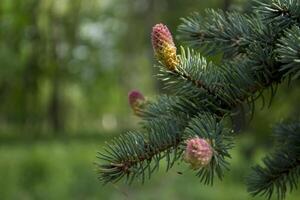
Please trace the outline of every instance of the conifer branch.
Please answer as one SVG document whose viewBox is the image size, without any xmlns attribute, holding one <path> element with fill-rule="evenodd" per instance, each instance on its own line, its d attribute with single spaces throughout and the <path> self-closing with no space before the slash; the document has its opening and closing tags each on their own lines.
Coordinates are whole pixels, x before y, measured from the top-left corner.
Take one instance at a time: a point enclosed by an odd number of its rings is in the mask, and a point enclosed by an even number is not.
<svg viewBox="0 0 300 200">
<path fill-rule="evenodd" d="M 187 42 L 190 46 L 199 48 L 201 51 L 207 55 L 213 55 L 221 52 L 225 54 L 224 57 L 226 58 L 235 56 L 241 53 L 245 53 L 245 48 L 248 47 L 251 42 L 250 40 L 251 30 L 250 21 L 251 17 L 235 12 L 232 13 L 219 10 L 215 11 L 215 10 L 208 9 L 206 12 L 206 17 L 202 18 L 198 13 L 195 13 L 191 16 L 187 18 L 182 18 L 182 24 L 178 28 L 179 34 L 179 38 Z"/>
<path fill-rule="evenodd" d="M 177 148 L 182 141 L 182 134 L 189 120 L 188 119 L 197 113 L 201 112 L 202 108 L 198 102 L 194 103 L 180 97 L 163 95 L 155 102 L 148 102 L 143 109 L 140 116 L 143 120 L 141 124 L 143 128 L 143 132 L 131 132 L 114 139 L 111 143 L 106 145 L 104 152 L 98 152 L 98 158 L 106 163 L 96 163 L 99 175 L 99 180 L 105 184 L 111 182 L 118 182 L 121 178 L 126 177 L 126 181 L 130 184 L 134 179 L 138 178 L 143 183 L 147 177 L 150 178 L 153 172 L 159 168 L 160 159 L 167 158 L 167 170 L 171 168 L 180 157 L 183 151 Z"/>
<path fill-rule="evenodd" d="M 160 74 L 158 74 L 159 79 L 164 83 L 166 90 L 171 90 L 174 94 L 186 96 L 193 97 L 205 94 L 214 95 L 213 87 L 211 85 L 212 82 L 218 82 L 211 76 L 215 73 L 207 73 L 208 70 L 216 72 L 217 70 L 212 70 L 212 63 L 207 63 L 206 59 L 202 57 L 199 53 L 195 53 L 194 50 L 187 49 L 186 51 L 182 46 L 181 49 L 181 54 L 177 57 L 179 57 L 179 63 L 176 70 L 172 71 L 167 69 L 163 66 L 159 66 L 160 70 Z M 207 76 L 210 75 L 210 77 Z"/>
<path fill-rule="evenodd" d="M 212 159 L 209 163 L 209 165 L 198 169 L 196 174 L 204 184 L 212 185 L 213 183 L 215 173 L 219 179 L 223 179 L 223 171 L 229 169 L 229 163 L 226 159 L 232 158 L 231 157 L 228 151 L 233 147 L 232 137 L 229 129 L 224 128 L 221 121 L 217 121 L 215 116 L 208 113 L 203 113 L 190 120 L 189 124 L 185 130 L 184 138 L 187 139 L 195 137 L 195 136 L 200 138 L 205 139 L 211 144 L 213 151 L 213 155 Z"/>
<path fill-rule="evenodd" d="M 289 76 L 293 78 L 291 79 L 298 79 L 300 76 L 300 28 L 297 26 L 293 26 L 292 28 L 286 31 L 285 30 L 285 35 L 278 41 L 280 42 L 277 46 L 276 52 L 278 53 L 278 58 L 279 62 L 283 63 L 283 64 L 280 69 L 280 71 L 285 72 L 284 76 Z"/>
<path fill-rule="evenodd" d="M 158 123 L 153 120 L 151 124 L 152 126 L 149 134 L 137 132 L 130 132 L 115 139 L 104 149 L 105 153 L 98 152 L 98 159 L 106 161 L 106 164 L 97 163 L 99 176 L 99 180 L 105 184 L 109 182 L 116 182 L 125 176 L 126 176 L 126 181 L 130 184 L 135 178 L 139 178 L 143 184 L 147 175 L 149 179 L 152 173 L 159 168 L 159 163 L 161 159 L 167 157 L 168 159 L 168 164 L 167 169 L 169 169 L 180 156 L 181 152 L 176 149 L 180 141 L 180 132 L 177 126 L 173 126 L 178 121 L 174 121 L 159 119 L 159 127 L 154 125 Z"/>
<path fill-rule="evenodd" d="M 228 168 L 229 149 L 232 148 L 232 132 L 223 126 L 223 120 L 234 113 L 235 109 L 245 103 L 254 109 L 255 100 L 262 97 L 262 91 L 270 89 L 272 98 L 276 93 L 276 86 L 287 78 L 298 79 L 300 75 L 299 65 L 300 61 L 300 31 L 299 24 L 300 9 L 299 2 L 295 0 L 273 0 L 269 1 L 258 2 L 251 15 L 247 15 L 234 12 L 228 12 L 208 10 L 207 17 L 203 18 L 198 14 L 182 20 L 183 24 L 179 26 L 180 38 L 186 40 L 188 44 L 198 48 L 203 54 L 210 55 L 223 54 L 223 58 L 220 64 L 209 62 L 194 50 L 182 48 L 179 56 L 170 31 L 163 23 L 155 25 L 152 32 L 152 44 L 155 55 L 160 64 L 160 72 L 158 76 L 163 82 L 167 91 L 174 96 L 161 95 L 155 102 L 145 100 L 140 94 L 134 95 L 130 104 L 135 114 L 142 118 L 141 131 L 133 132 L 115 139 L 111 144 L 107 144 L 105 152 L 100 152 L 99 157 L 102 162 L 98 163 L 99 178 L 103 183 L 116 182 L 125 176 L 130 184 L 137 176 L 142 182 L 158 168 L 160 160 L 164 158 L 167 160 L 167 170 L 184 155 L 184 160 L 191 165 L 192 169 L 197 170 L 197 175 L 204 184 L 212 184 L 215 174 L 221 179 L 223 175 L 223 171 Z M 253 172 L 248 181 L 249 192 L 255 195 L 264 195 L 269 198 L 276 192 L 279 199 L 283 199 L 288 188 L 295 189 L 299 175 L 299 127 L 300 121 L 292 125 L 284 125 L 275 129 L 277 139 L 282 142 L 277 151 L 264 159 L 264 167 L 258 166 L 253 168 Z"/>
<path fill-rule="evenodd" d="M 254 167 L 251 173 L 248 178 L 248 191 L 253 195 L 259 195 L 264 196 L 269 200 L 274 194 L 276 191 L 277 199 L 284 199 L 288 189 L 291 191 L 297 188 L 300 176 L 300 125 L 299 121 L 291 123 L 284 123 L 277 126 L 274 131 L 275 138 L 278 146 L 276 151 L 272 155 L 268 156 L 263 159 L 264 167 L 260 166 Z"/>
<path fill-rule="evenodd" d="M 273 0 L 269 2 L 262 2 L 256 1 L 258 2 L 258 6 L 256 8 L 257 12 L 261 15 L 262 19 L 267 23 L 276 23 L 278 27 L 282 28 L 286 28 L 292 25 L 292 24 L 299 23 L 300 21 L 300 2 L 297 0 Z"/>
</svg>

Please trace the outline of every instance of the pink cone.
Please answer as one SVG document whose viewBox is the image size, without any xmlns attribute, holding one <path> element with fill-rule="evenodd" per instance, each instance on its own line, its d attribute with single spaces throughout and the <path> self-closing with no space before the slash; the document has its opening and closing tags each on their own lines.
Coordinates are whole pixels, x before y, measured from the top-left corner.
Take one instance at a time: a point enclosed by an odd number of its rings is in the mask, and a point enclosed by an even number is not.
<svg viewBox="0 0 300 200">
<path fill-rule="evenodd" d="M 187 144 L 184 156 L 184 161 L 190 164 L 193 169 L 197 169 L 208 165 L 210 162 L 212 158 L 213 154 L 213 150 L 211 146 L 207 140 L 196 137 L 188 140 L 187 139 L 186 146 Z"/>
<path fill-rule="evenodd" d="M 179 62 L 176 52 L 176 47 L 173 41 L 173 38 L 168 28 L 164 25 L 160 23 L 155 25 L 152 30 L 151 37 L 153 49 L 156 57 L 166 68 L 172 71 L 174 71 Z"/>
<path fill-rule="evenodd" d="M 141 108 L 141 107 L 145 100 L 144 96 L 138 91 L 137 90 L 133 90 L 128 93 L 128 101 L 131 107 L 136 115 L 140 115 L 138 114 Z"/>
</svg>

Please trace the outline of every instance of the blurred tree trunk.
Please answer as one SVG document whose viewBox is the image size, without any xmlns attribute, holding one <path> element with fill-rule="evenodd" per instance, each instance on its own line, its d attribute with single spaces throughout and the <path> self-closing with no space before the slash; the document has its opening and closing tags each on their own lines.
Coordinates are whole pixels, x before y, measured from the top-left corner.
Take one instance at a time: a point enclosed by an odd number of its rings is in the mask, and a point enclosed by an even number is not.
<svg viewBox="0 0 300 200">
<path fill-rule="evenodd" d="M 40 127 L 39 112 L 40 114 L 38 94 L 39 90 L 38 85 L 38 80 L 41 73 L 39 64 L 40 52 L 40 47 L 41 39 L 37 19 L 36 17 L 39 11 L 39 5 L 38 1 L 33 1 L 31 5 L 32 10 L 26 10 L 28 18 L 27 19 L 28 21 L 25 27 L 27 33 L 24 37 L 29 41 L 28 46 L 29 46 L 28 53 L 25 65 L 26 66 L 22 75 L 23 76 L 22 81 L 23 82 L 22 87 L 22 93 L 24 96 L 23 102 L 24 104 L 23 122 L 26 127 L 29 131 L 36 130 Z M 20 41 L 20 45 L 22 45 L 22 41 Z"/>
<path fill-rule="evenodd" d="M 223 7 L 224 10 L 228 10 L 232 2 L 232 0 L 224 0 Z"/>
<path fill-rule="evenodd" d="M 81 7 L 82 0 L 72 0 L 72 4 L 69 5 L 69 9 L 64 16 L 57 16 L 54 12 L 53 4 L 50 10 L 49 16 L 50 24 L 50 39 L 49 43 L 50 49 L 50 60 L 52 60 L 49 67 L 52 74 L 50 77 L 52 86 L 52 91 L 49 104 L 49 109 L 48 113 L 49 119 L 51 126 L 55 132 L 55 134 L 63 134 L 64 132 L 67 113 L 66 115 L 67 110 L 65 102 L 65 97 L 62 91 L 64 85 L 66 81 L 70 75 L 67 68 L 68 61 L 72 59 L 72 50 L 74 49 L 77 39 L 77 35 L 79 27 L 80 21 L 80 16 L 79 12 Z M 64 45 L 66 49 L 62 49 Z"/>
<path fill-rule="evenodd" d="M 60 80 L 58 75 L 56 75 L 53 77 L 52 84 L 52 93 L 50 102 L 49 107 L 49 117 L 51 125 L 56 134 L 57 134 L 63 130 L 64 126 L 64 122 L 62 112 L 63 114 L 62 109 L 60 97 Z"/>
<path fill-rule="evenodd" d="M 37 60 L 38 56 L 36 50 L 33 50 L 32 54 L 29 59 L 28 62 L 27 66 L 23 74 L 23 83 L 22 88 L 24 96 L 24 110 L 25 108 L 24 117 L 24 122 L 26 126 L 30 130 L 37 128 L 39 126 L 37 122 L 38 120 L 39 107 L 38 94 L 37 96 L 38 90 L 38 83 L 39 69 L 39 65 Z M 32 41 L 32 49 L 36 48 L 35 44 L 39 44 L 36 42 Z"/>
<path fill-rule="evenodd" d="M 48 42 L 49 54 L 46 58 L 49 60 L 48 65 L 48 69 L 50 73 L 49 77 L 51 84 L 52 89 L 49 103 L 48 108 L 48 119 L 51 127 L 55 135 L 62 134 L 64 126 L 64 118 L 62 109 L 63 109 L 62 103 L 61 92 L 61 71 L 60 66 L 61 64 L 57 52 L 59 48 L 59 44 L 61 40 L 61 36 L 62 32 L 60 25 L 60 20 L 56 15 L 54 11 L 54 1 L 49 8 L 48 18 L 49 18 L 48 30 L 50 31 L 49 33 Z"/>
</svg>

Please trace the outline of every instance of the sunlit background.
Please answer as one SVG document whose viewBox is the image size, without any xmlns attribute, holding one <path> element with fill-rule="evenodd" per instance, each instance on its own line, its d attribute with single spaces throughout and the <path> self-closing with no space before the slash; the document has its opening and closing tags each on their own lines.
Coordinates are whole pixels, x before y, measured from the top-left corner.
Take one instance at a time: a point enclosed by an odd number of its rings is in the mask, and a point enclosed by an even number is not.
<svg viewBox="0 0 300 200">
<path fill-rule="evenodd" d="M 232 152 L 231 169 L 226 175 L 224 181 L 217 181 L 213 187 L 203 186 L 183 162 L 166 173 L 163 162 L 160 171 L 143 185 L 135 184 L 128 186 L 122 183 L 103 185 L 98 181 L 93 163 L 96 159 L 96 152 L 100 151 L 105 141 L 125 132 L 130 129 L 138 128 L 138 119 L 133 116 L 127 101 L 127 93 L 132 89 L 137 89 L 150 99 L 163 92 L 162 85 L 155 79 L 156 69 L 152 67 L 155 62 L 150 41 L 150 33 L 153 25 L 162 22 L 167 25 L 175 37 L 177 27 L 181 22 L 180 18 L 185 17 L 195 11 L 202 13 L 205 8 L 241 9 L 246 1 L 220 0 L 97 0 L 1 0 L 0 5 L 0 200 L 15 199 L 21 200 L 42 199 L 102 199 L 115 200 L 124 199 L 149 200 L 172 199 L 237 200 L 252 199 L 246 191 L 244 179 L 253 163 L 258 162 L 266 153 L 271 151 L 272 143 L 271 131 L 273 125 L 286 117 L 292 117 L 299 113 L 300 87 L 282 85 L 270 109 L 266 104 L 261 111 L 263 102 L 259 101 L 256 106 L 257 110 L 252 121 L 238 120 L 239 128 L 243 130 L 237 137 L 236 146 Z M 300 190 L 287 196 L 289 200 L 298 199 Z M 267 91 L 264 98 L 268 104 L 269 95 Z M 183 44 L 176 40 L 177 45 Z"/>
</svg>

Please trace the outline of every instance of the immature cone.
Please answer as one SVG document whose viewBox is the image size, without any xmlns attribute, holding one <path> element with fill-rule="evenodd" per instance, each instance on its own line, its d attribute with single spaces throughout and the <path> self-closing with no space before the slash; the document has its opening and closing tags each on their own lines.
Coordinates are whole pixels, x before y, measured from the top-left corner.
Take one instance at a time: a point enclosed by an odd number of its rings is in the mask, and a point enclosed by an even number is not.
<svg viewBox="0 0 300 200">
<path fill-rule="evenodd" d="M 187 144 L 184 156 L 184 161 L 190 164 L 193 169 L 197 169 L 208 165 L 210 162 L 212 158 L 213 154 L 213 150 L 210 144 L 207 140 L 196 137 L 188 140 L 187 139 L 186 146 Z"/>
<path fill-rule="evenodd" d="M 133 90 L 128 93 L 128 100 L 131 107 L 133 111 L 136 115 L 140 115 L 141 108 L 143 107 L 145 100 L 144 96 L 138 91 L 137 90 Z"/>
<path fill-rule="evenodd" d="M 176 49 L 172 36 L 166 25 L 161 24 L 157 24 L 153 27 L 151 36 L 153 49 L 156 56 L 158 60 L 164 64 L 169 70 L 174 71 L 179 62 L 179 61 L 176 54 Z"/>
</svg>

